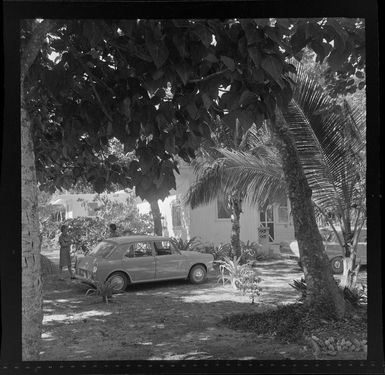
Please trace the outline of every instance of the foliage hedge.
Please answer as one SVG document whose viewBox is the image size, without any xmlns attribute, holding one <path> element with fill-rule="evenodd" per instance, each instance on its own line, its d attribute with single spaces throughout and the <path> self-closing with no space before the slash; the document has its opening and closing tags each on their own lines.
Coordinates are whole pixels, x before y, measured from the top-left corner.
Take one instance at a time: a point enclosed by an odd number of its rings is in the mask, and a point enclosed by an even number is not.
<svg viewBox="0 0 385 375">
<path fill-rule="evenodd" d="M 140 214 L 135 206 L 133 206 L 133 202 L 129 201 L 126 204 L 118 202 L 105 201 L 99 208 L 97 212 L 97 216 L 87 217 L 79 217 L 59 222 L 51 220 L 45 220 L 41 225 L 42 249 L 58 249 L 58 241 L 61 231 L 60 229 L 62 225 L 67 225 L 69 229 L 69 233 L 73 245 L 73 249 L 80 252 L 87 253 L 99 242 L 104 239 L 109 237 L 109 224 L 114 223 L 117 227 L 117 232 L 119 236 L 135 234 L 153 234 L 153 224 L 151 215 L 147 214 Z"/>
</svg>

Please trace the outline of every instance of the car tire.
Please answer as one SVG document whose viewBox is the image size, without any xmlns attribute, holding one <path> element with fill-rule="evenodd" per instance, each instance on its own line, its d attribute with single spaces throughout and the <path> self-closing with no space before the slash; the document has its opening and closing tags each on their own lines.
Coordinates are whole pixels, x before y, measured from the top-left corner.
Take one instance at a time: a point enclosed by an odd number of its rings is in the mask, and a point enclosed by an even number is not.
<svg viewBox="0 0 385 375">
<path fill-rule="evenodd" d="M 112 274 L 107 278 L 107 281 L 110 281 L 112 285 L 116 284 L 117 288 L 113 288 L 113 293 L 120 293 L 125 291 L 128 285 L 129 281 L 127 276 L 122 272 L 116 272 Z"/>
<path fill-rule="evenodd" d="M 201 265 L 195 265 L 190 271 L 189 276 L 189 280 L 194 284 L 199 284 L 204 282 L 206 278 L 207 273 L 205 268 Z"/>
<path fill-rule="evenodd" d="M 342 256 L 339 256 L 332 258 L 330 262 L 331 264 L 332 270 L 334 274 L 342 274 L 343 272 L 343 258 Z"/>
</svg>

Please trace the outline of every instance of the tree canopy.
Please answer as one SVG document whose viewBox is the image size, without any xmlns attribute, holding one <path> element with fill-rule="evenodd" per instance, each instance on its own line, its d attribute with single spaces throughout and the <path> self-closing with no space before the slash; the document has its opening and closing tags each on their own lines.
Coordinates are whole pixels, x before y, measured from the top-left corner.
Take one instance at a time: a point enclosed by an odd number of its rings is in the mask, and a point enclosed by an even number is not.
<svg viewBox="0 0 385 375">
<path fill-rule="evenodd" d="M 237 120 L 246 131 L 254 122 L 258 126 L 273 115 L 276 107 L 285 108 L 291 99 L 294 83 L 290 76 L 296 69 L 289 59 L 293 57 L 300 59 L 306 46 L 314 50 L 318 61 L 328 63 L 328 82 L 335 88 L 353 91 L 358 87 L 352 75 L 360 78 L 365 61 L 364 25 L 363 20 L 316 18 L 312 19 L 140 20 L 48 20 L 52 25 L 43 48 L 32 66 L 26 79 L 26 99 L 35 124 L 34 129 L 37 175 L 43 189 L 68 188 L 79 178 L 86 178 L 99 193 L 112 184 L 128 187 L 135 187 L 137 195 L 145 199 L 154 195 L 163 199 L 175 185 L 174 173 L 177 169 L 174 154 L 189 162 L 193 158 L 202 138 L 210 138 L 210 124 L 218 115 L 229 128 L 234 128 Z M 113 155 L 106 153 L 112 138 L 118 139 L 124 146 L 124 152 L 134 152 L 135 158 L 123 164 Z M 26 43 L 31 37 L 32 21 L 23 21 L 22 43 Z"/>
</svg>

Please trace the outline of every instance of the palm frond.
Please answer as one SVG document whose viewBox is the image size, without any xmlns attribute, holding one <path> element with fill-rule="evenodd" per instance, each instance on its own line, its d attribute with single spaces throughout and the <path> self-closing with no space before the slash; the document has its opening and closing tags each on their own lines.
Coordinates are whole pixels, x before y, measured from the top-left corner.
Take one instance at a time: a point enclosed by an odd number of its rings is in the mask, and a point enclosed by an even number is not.
<svg viewBox="0 0 385 375">
<path fill-rule="evenodd" d="M 345 100 L 340 106 L 327 95 L 315 79 L 307 75 L 301 68 L 301 64 L 297 64 L 296 84 L 293 94 L 293 98 L 284 115 L 294 139 L 306 177 L 313 192 L 313 200 L 321 207 L 328 209 L 338 208 L 340 212 L 345 212 L 350 209 L 357 195 L 357 184 L 360 178 L 359 170 L 362 169 L 363 160 L 360 156 L 365 149 L 365 114 L 360 111 L 351 108 Z"/>
<path fill-rule="evenodd" d="M 275 152 L 267 147 L 259 146 L 259 150 L 263 149 L 263 154 L 253 154 L 249 152 L 233 151 L 222 149 L 218 149 L 222 155 L 223 187 L 224 191 L 230 193 L 236 189 L 241 196 L 246 196 L 249 200 L 251 204 L 255 204 L 259 207 L 264 207 L 268 201 L 274 201 L 286 194 L 286 186 L 280 160 L 276 157 Z"/>
</svg>

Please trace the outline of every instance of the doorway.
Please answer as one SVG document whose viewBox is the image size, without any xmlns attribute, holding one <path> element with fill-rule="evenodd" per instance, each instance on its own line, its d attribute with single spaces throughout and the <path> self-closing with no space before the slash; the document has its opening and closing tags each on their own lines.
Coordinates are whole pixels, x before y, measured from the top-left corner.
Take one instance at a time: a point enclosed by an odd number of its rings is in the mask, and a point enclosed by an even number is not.
<svg viewBox="0 0 385 375">
<path fill-rule="evenodd" d="M 273 205 L 268 205 L 266 208 L 261 210 L 260 213 L 260 225 L 265 227 L 269 229 L 269 233 L 268 242 L 274 242 L 274 216 Z"/>
</svg>

